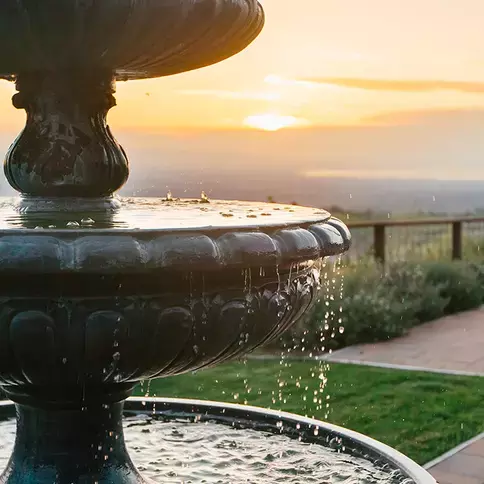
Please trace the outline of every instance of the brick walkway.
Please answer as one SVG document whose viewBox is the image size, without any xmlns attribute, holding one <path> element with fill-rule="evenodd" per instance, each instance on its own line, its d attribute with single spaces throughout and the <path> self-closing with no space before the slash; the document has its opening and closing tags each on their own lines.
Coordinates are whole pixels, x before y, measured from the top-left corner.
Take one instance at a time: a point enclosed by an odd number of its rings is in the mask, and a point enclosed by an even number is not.
<svg viewBox="0 0 484 484">
<path fill-rule="evenodd" d="M 352 346 L 335 352 L 327 359 L 330 361 L 343 361 L 347 360 L 353 362 L 390 364 L 437 370 L 446 370 L 484 375 L 484 308 L 444 318 L 413 328 L 408 335 L 383 343 Z"/>
<path fill-rule="evenodd" d="M 484 484 L 484 437 L 481 435 L 479 439 L 459 450 L 454 454 L 445 458 L 444 460 L 429 467 L 427 469 L 437 480 L 441 484 Z"/>
<path fill-rule="evenodd" d="M 388 342 L 350 347 L 334 352 L 327 360 L 335 362 L 347 362 L 383 366 L 394 365 L 411 369 L 425 369 L 434 371 L 451 372 L 484 376 L 484 308 L 444 318 L 412 329 L 408 335 Z M 426 469 L 442 484 L 484 484 L 484 434 L 444 456 L 441 461 L 431 463 Z"/>
</svg>

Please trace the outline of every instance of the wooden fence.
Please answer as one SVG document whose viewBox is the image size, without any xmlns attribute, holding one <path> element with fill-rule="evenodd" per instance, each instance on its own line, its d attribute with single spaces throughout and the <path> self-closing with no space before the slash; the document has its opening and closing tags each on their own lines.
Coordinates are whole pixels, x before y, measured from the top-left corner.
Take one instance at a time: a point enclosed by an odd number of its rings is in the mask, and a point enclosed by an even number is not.
<svg viewBox="0 0 484 484">
<path fill-rule="evenodd" d="M 395 260 L 420 259 L 432 256 L 440 258 L 449 258 L 457 260 L 469 257 L 479 258 L 481 254 L 484 260 L 484 217 L 461 217 L 459 218 L 441 218 L 398 220 L 363 221 L 346 222 L 352 233 L 353 247 L 347 256 L 351 259 L 366 256 L 370 256 L 383 263 Z"/>
</svg>

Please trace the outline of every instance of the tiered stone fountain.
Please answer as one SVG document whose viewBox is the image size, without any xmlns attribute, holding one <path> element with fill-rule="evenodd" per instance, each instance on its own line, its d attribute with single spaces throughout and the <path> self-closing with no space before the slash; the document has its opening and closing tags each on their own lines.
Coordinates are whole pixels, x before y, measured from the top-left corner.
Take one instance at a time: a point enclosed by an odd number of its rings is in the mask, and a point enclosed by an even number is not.
<svg viewBox="0 0 484 484">
<path fill-rule="evenodd" d="M 0 208 L 0 385 L 17 407 L 17 434 L 13 455 L 0 480 L 1 484 L 146 483 L 132 463 L 124 445 L 122 423 L 123 403 L 139 380 L 173 375 L 218 364 L 248 352 L 275 338 L 292 325 L 314 302 L 318 287 L 318 268 L 322 257 L 340 254 L 349 248 L 350 236 L 345 226 L 323 210 L 251 203 L 198 200 L 120 200 L 112 196 L 128 179 L 128 159 L 106 124 L 106 115 L 113 106 L 115 81 L 165 76 L 213 64 L 241 51 L 260 33 L 264 21 L 263 10 L 255 0 L 3 0 L 0 5 L 0 75 L 16 82 L 18 93 L 12 98 L 15 107 L 27 110 L 27 125 L 7 154 L 4 173 L 12 186 L 22 194 L 18 201 L 4 201 Z M 265 423 L 266 429 L 283 418 L 287 431 L 302 438 L 315 423 L 306 419 L 241 407 L 197 402 L 158 400 L 161 410 L 196 412 L 206 418 Z M 387 462 L 399 461 L 404 474 L 423 482 L 433 482 L 416 465 L 377 443 L 319 422 L 321 436 L 338 436 Z M 131 400 L 128 408 L 142 410 L 140 401 Z"/>
</svg>

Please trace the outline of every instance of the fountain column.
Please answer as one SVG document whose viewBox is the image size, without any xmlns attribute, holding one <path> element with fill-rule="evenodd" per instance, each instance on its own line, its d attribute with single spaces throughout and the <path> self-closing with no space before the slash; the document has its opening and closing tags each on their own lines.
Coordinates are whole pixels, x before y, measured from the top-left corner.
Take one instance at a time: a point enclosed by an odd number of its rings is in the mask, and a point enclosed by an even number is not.
<svg viewBox="0 0 484 484">
<path fill-rule="evenodd" d="M 113 75 L 110 71 L 80 69 L 52 72 L 36 72 L 22 73 L 17 76 L 16 87 L 19 92 L 12 97 L 15 108 L 27 110 L 26 126 L 7 154 L 4 167 L 6 177 L 13 188 L 27 196 L 36 197 L 107 197 L 124 185 L 129 175 L 128 160 L 124 151 L 115 139 L 106 123 L 107 112 L 117 104 L 114 97 L 115 87 Z"/>
<path fill-rule="evenodd" d="M 104 483 L 128 483 L 132 484 L 147 483 L 138 473 L 128 455 L 124 441 L 122 422 L 123 402 L 110 403 L 98 403 L 75 409 L 63 409 L 41 408 L 17 403 L 17 432 L 14 450 L 8 466 L 0 480 L 2 484 L 34 483 L 38 484 L 71 483 L 99 484 Z"/>
</svg>

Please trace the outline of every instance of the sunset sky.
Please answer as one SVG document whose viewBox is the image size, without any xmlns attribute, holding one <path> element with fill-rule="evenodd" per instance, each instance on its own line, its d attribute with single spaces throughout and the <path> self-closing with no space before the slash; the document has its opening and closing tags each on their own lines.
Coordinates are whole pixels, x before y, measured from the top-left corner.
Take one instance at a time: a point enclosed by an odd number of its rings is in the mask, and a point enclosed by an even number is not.
<svg viewBox="0 0 484 484">
<path fill-rule="evenodd" d="M 396 113 L 395 120 L 402 111 L 484 108 L 484 2 L 480 0 L 297 0 L 263 0 L 267 21 L 263 33 L 246 51 L 221 64 L 194 72 L 163 79 L 122 84 L 118 88 L 119 109 L 113 110 L 112 121 L 121 125 L 133 124 L 132 113 L 137 113 L 136 125 L 150 127 L 239 127 L 257 122 L 257 116 L 263 115 L 261 123 L 277 127 L 279 121 L 300 126 L 366 124 L 379 114 Z M 392 116 L 385 116 L 385 122 L 392 122 Z"/>
<path fill-rule="evenodd" d="M 220 164 L 230 156 L 239 163 L 278 163 L 288 167 L 299 161 L 301 171 L 312 176 L 335 176 L 343 171 L 352 176 L 374 176 L 431 177 L 437 171 L 445 178 L 484 178 L 484 71 L 484 1 L 478 0 L 262 0 L 266 15 L 266 25 L 260 37 L 243 52 L 224 62 L 207 68 L 166 78 L 117 84 L 118 106 L 110 112 L 108 121 L 133 158 L 155 165 L 160 157 L 189 165 L 195 159 L 203 158 L 208 163 Z M 24 113 L 11 107 L 12 84 L 0 82 L 0 131 L 9 139 L 24 125 Z M 286 128 L 293 135 L 276 137 L 266 131 Z M 189 145 L 180 136 L 193 136 Z M 211 133 L 203 138 L 199 128 Z M 152 138 L 143 137 L 148 133 L 155 134 Z M 424 124 L 425 130 L 415 129 Z"/>
<path fill-rule="evenodd" d="M 196 127 L 213 128 L 239 128 L 260 123 L 264 127 L 366 124 L 383 121 L 371 119 L 381 114 L 396 113 L 395 120 L 402 111 L 479 108 L 484 107 L 484 2 L 480 0 L 310 0 L 263 0 L 267 21 L 263 33 L 246 51 L 220 64 L 193 72 L 162 79 L 118 84 L 118 107 L 110 114 L 110 122 L 118 126 L 155 129 Z M 4 85 L 1 92 L 0 103 L 8 103 L 13 87 Z M 23 119 L 21 114 L 12 112 L 13 119 Z M 384 122 L 392 122 L 392 116 L 384 116 Z"/>
</svg>

